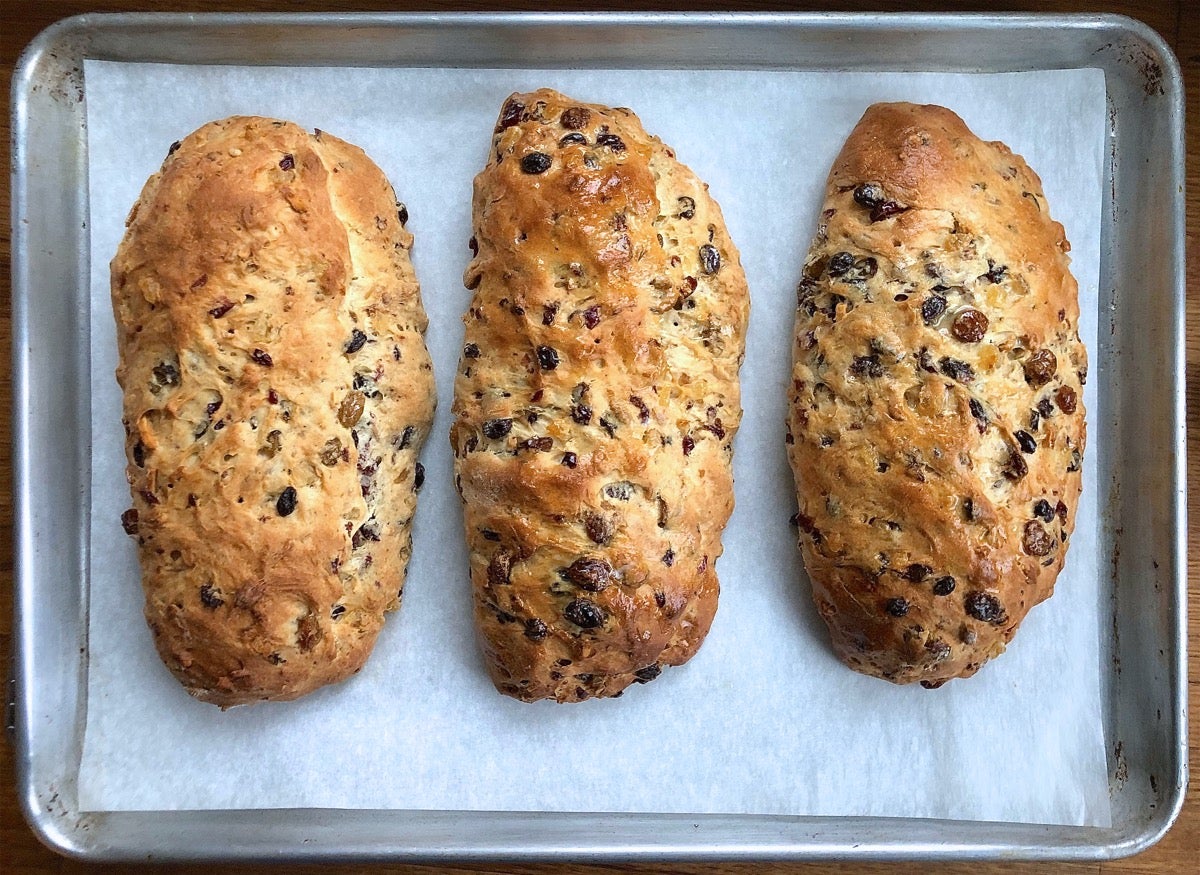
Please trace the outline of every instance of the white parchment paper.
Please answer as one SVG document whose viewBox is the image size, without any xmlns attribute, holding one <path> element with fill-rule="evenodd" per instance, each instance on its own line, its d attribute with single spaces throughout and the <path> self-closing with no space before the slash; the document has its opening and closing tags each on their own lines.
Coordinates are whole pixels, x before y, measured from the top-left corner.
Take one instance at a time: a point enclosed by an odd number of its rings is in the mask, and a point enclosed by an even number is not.
<svg viewBox="0 0 1200 875">
<path fill-rule="evenodd" d="M 1053 215 L 1066 225 L 1081 291 L 1083 337 L 1095 357 L 1105 100 L 1103 74 L 1090 70 L 993 75 L 718 72 L 218 68 L 88 62 L 86 68 L 91 209 L 92 496 L 88 716 L 79 789 L 82 810 L 310 807 L 753 813 L 927 817 L 1108 826 L 1110 817 L 1100 698 L 1100 586 L 1095 461 L 1105 435 L 1092 433 L 1085 461 L 1085 497 L 1056 597 L 1033 611 L 1007 653 L 972 678 L 932 691 L 898 687 L 853 673 L 835 661 L 816 613 L 788 519 L 796 507 L 783 439 L 795 290 L 832 160 L 867 104 L 892 99 L 951 106 L 981 137 L 1006 141 L 1041 174 Z M 386 171 L 409 210 L 439 392 L 439 414 L 423 457 L 428 474 L 415 523 L 415 545 L 403 607 L 389 619 L 367 668 L 353 680 L 294 703 L 257 705 L 225 712 L 189 699 L 160 663 L 144 621 L 135 546 L 121 531 L 119 515 L 128 505 L 107 269 L 129 208 L 172 142 L 209 120 L 233 114 L 268 114 L 329 131 L 362 146 Z M 745 416 L 735 455 L 737 509 L 726 533 L 720 608 L 708 641 L 692 662 L 616 700 L 524 705 L 494 692 L 475 646 L 462 524 L 447 439 L 453 376 L 461 346 L 472 177 L 484 164 L 497 108 L 509 93 L 545 85 L 587 101 L 629 106 L 712 186 L 742 257 L 754 301 L 743 375 Z M 1084 399 L 1095 410 L 1094 379 Z"/>
</svg>

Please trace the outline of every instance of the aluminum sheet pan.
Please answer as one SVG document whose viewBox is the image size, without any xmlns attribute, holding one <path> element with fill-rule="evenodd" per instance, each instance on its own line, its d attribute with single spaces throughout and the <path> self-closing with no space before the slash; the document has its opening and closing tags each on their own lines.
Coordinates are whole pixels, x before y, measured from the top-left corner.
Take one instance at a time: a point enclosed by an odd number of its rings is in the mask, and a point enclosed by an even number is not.
<svg viewBox="0 0 1200 875">
<path fill-rule="evenodd" d="M 1179 811 L 1186 782 L 1183 179 L 1182 89 L 1177 64 L 1159 37 L 1137 22 L 1113 16 L 707 15 L 136 15 L 70 18 L 45 32 L 26 52 L 14 77 L 14 421 L 18 559 L 14 721 L 19 791 L 28 819 L 45 841 L 67 854 L 94 859 L 490 859 L 1037 858 L 1100 859 L 1134 853 L 1161 837 Z M 295 810 L 95 813 L 78 810 L 76 784 L 86 703 L 88 574 L 86 542 L 90 448 L 80 436 L 89 420 L 87 287 L 88 251 L 84 59 L 212 64 L 572 67 L 585 58 L 592 66 L 674 68 L 992 72 L 1089 67 L 1104 70 L 1109 103 L 1110 173 L 1102 234 L 1101 343 L 1092 351 L 1102 402 L 1091 427 L 1105 430 L 1108 451 L 1100 460 L 1111 627 L 1105 685 L 1113 815 L 1111 829 L 883 818 Z"/>
</svg>

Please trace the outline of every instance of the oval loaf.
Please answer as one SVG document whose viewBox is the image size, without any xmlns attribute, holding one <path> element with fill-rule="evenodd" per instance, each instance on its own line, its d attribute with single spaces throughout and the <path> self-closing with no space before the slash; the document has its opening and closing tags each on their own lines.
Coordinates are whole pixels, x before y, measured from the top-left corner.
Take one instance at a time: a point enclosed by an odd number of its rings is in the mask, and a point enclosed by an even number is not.
<svg viewBox="0 0 1200 875">
<path fill-rule="evenodd" d="M 928 688 L 972 674 L 1004 648 L 1029 610 L 1051 594 L 1066 553 L 1080 491 L 1085 429 L 1082 393 L 1087 357 L 1078 335 L 1077 286 L 1068 269 L 1068 245 L 1062 226 L 1051 219 L 1039 178 L 1003 144 L 978 140 L 955 114 L 938 106 L 882 104 L 869 107 L 832 167 L 818 231 L 799 287 L 788 447 L 798 486 L 800 541 L 819 613 L 828 625 L 838 657 L 859 671 L 900 683 L 919 681 Z"/>
<path fill-rule="evenodd" d="M 311 135 L 289 122 L 238 116 L 209 123 L 175 145 L 134 206 L 111 270 L 132 506 L 122 521 L 139 546 L 147 618 L 163 661 L 194 697 L 225 707 L 265 699 L 291 699 L 357 672 L 368 657 L 387 610 L 397 606 L 410 550 L 410 525 L 422 472 L 416 456 L 433 414 L 433 381 L 423 337 L 426 321 L 409 256 L 412 240 L 388 180 L 360 149 L 320 131 Z"/>
<path fill-rule="evenodd" d="M 653 680 L 664 666 L 682 664 L 700 647 L 716 610 L 721 533 L 732 509 L 731 443 L 741 416 L 738 380 L 748 309 L 747 287 L 736 250 L 706 186 L 627 110 L 581 104 L 550 90 L 511 96 L 502 107 L 488 164 L 474 181 L 474 256 L 465 281 L 475 292 L 466 320 L 465 344 L 456 386 L 451 438 L 465 514 L 477 623 L 492 678 L 500 691 L 524 700 L 573 701 L 620 694 L 631 682 Z"/>
</svg>

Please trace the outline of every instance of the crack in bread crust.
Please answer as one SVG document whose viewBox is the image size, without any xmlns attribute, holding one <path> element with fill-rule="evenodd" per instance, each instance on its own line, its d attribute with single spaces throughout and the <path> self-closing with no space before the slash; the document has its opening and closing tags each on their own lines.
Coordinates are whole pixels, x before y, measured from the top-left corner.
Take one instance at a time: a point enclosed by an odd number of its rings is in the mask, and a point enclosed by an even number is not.
<svg viewBox="0 0 1200 875">
<path fill-rule="evenodd" d="M 1063 227 L 1050 218 L 1039 178 L 1002 143 L 980 141 L 949 109 L 907 104 L 878 104 L 869 108 L 849 137 L 830 174 L 818 230 L 799 285 L 787 447 L 798 487 L 800 543 L 818 607 L 840 659 L 859 671 L 897 682 L 938 686 L 951 678 L 968 676 L 1003 650 L 1027 612 L 1050 595 L 1065 558 L 1079 497 L 1085 430 L 1082 388 L 1088 361 L 1078 334 L 1077 284 L 1070 273 Z"/>
<path fill-rule="evenodd" d="M 510 96 L 501 110 L 489 163 L 474 181 L 474 257 L 464 279 L 475 295 L 467 314 L 464 351 L 456 383 L 452 441 L 470 551 L 476 620 L 492 677 L 500 691 L 525 700 L 552 698 L 562 701 L 617 695 L 632 682 L 653 680 L 664 666 L 684 663 L 702 643 L 716 609 L 721 533 L 732 509 L 731 443 L 741 417 L 738 382 L 749 299 L 738 255 L 706 186 L 627 110 L 581 104 L 550 90 Z"/>
<path fill-rule="evenodd" d="M 193 696 L 225 707 L 265 699 L 291 699 L 358 672 L 372 648 L 386 611 L 397 606 L 409 555 L 419 449 L 432 419 L 434 392 L 418 285 L 409 258 L 412 242 L 387 179 L 360 149 L 319 131 L 311 135 L 290 123 L 254 117 L 234 117 L 205 125 L 172 147 L 160 171 L 149 179 L 127 222 L 127 233 L 111 266 L 132 506 L 122 521 L 139 546 L 148 621 L 163 660 Z"/>
</svg>

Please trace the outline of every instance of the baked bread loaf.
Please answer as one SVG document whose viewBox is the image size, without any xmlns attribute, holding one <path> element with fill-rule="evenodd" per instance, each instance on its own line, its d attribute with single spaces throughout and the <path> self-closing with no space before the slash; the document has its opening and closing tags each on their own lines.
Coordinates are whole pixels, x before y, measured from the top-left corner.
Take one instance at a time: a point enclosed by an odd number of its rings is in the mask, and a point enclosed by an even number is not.
<svg viewBox="0 0 1200 875">
<path fill-rule="evenodd" d="M 163 661 L 194 697 L 225 707 L 265 699 L 291 699 L 358 672 L 372 648 L 386 611 L 397 606 L 410 550 L 410 524 L 423 474 L 416 455 L 430 424 L 435 399 L 431 368 L 423 337 L 426 321 L 409 255 L 413 237 L 403 228 L 407 215 L 382 172 L 360 149 L 320 131 L 311 135 L 289 122 L 237 116 L 208 124 L 174 145 L 160 171 L 150 178 L 128 218 L 126 235 L 111 266 L 132 506 L 122 521 L 139 546 L 147 618 Z"/>
<path fill-rule="evenodd" d="M 549 698 L 564 702 L 620 694 L 631 682 L 653 680 L 664 666 L 685 663 L 702 643 L 716 610 L 721 533 L 732 509 L 731 443 L 741 417 L 738 380 L 748 309 L 748 291 L 738 255 L 706 186 L 628 111 L 578 103 L 552 90 L 510 96 L 501 109 L 488 164 L 474 181 L 474 251 L 464 279 L 475 294 L 466 317 L 465 343 L 456 385 L 451 438 L 469 545 L 477 624 L 492 678 L 500 691 L 526 701 Z"/>
<path fill-rule="evenodd" d="M 850 135 L 829 176 L 823 212 L 799 289 L 787 443 L 798 488 L 800 541 L 818 611 L 829 627 L 837 655 L 853 669 L 899 683 L 918 681 L 928 688 L 971 673 L 1002 651 L 1029 610 L 1051 594 L 1066 553 L 1080 491 L 1085 430 L 1082 388 L 1088 364 L 1078 333 L 1077 286 L 1069 271 L 1063 226 L 1051 219 L 1039 178 L 1002 143 L 981 142 L 952 111 L 902 103 L 872 105 Z"/>
</svg>

